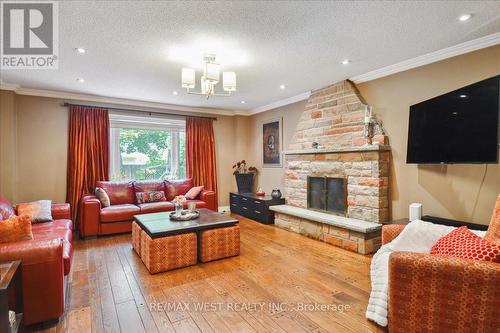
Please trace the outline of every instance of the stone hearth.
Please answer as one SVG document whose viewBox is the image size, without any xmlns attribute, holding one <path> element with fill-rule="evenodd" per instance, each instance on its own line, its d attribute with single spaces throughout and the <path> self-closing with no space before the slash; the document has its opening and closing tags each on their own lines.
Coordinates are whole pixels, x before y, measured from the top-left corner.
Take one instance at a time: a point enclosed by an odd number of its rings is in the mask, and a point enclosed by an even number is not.
<svg viewBox="0 0 500 333">
<path fill-rule="evenodd" d="M 278 211 L 275 220 L 276 225 L 359 253 L 370 253 L 377 249 L 380 244 L 380 227 L 364 232 L 350 226 L 339 226 L 334 223 L 327 223 L 318 218 L 317 212 L 308 210 L 307 185 L 307 177 L 330 177 L 347 179 L 347 212 L 343 217 L 354 221 L 358 225 L 364 223 L 371 226 L 375 223 L 380 223 L 390 220 L 388 195 L 390 150 L 387 138 L 380 123 L 376 121 L 374 128 L 373 144 L 367 144 L 363 134 L 365 102 L 351 81 L 343 81 L 328 87 L 314 91 L 309 98 L 287 151 L 283 152 L 285 156 L 285 192 L 288 206 L 303 209 L 300 214 L 292 210 Z M 318 143 L 320 148 L 314 148 Z"/>
<path fill-rule="evenodd" d="M 381 241 L 381 225 L 377 223 L 373 223 L 355 219 L 336 216 L 331 214 L 313 211 L 288 205 L 279 205 L 270 207 L 275 213 L 275 225 L 281 228 L 308 236 L 308 237 L 323 241 L 332 245 L 363 254 L 368 254 L 373 252 L 380 247 Z"/>
</svg>

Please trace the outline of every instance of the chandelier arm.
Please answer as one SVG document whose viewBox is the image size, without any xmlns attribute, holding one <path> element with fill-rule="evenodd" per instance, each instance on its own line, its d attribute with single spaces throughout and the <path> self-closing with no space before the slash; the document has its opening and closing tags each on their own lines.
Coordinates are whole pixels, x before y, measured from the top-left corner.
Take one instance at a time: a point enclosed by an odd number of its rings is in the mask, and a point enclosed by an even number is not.
<svg viewBox="0 0 500 333">
<path fill-rule="evenodd" d="M 232 93 L 231 92 L 225 93 L 218 93 L 212 92 L 209 94 L 205 94 L 201 92 L 192 91 L 188 88 L 186 88 L 188 94 L 200 95 L 207 96 L 212 96 L 227 97 L 232 95 Z"/>
</svg>

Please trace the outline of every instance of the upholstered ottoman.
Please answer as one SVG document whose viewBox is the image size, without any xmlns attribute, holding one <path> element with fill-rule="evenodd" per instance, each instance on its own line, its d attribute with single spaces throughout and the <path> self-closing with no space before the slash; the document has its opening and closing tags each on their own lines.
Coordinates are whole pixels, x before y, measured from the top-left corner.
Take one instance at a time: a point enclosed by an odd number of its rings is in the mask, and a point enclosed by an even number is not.
<svg viewBox="0 0 500 333">
<path fill-rule="evenodd" d="M 162 272 L 182 267 L 193 265 L 197 263 L 197 238 L 195 233 L 188 233 L 163 237 L 153 239 L 145 232 L 141 230 L 141 243 L 140 247 L 141 253 L 141 258 L 147 268 L 151 274 Z"/>
<path fill-rule="evenodd" d="M 237 226 L 226 227 L 207 230 L 200 232 L 200 256 L 199 260 L 202 262 L 207 262 L 227 257 L 239 255 L 240 251 L 240 227 L 236 225 Z"/>
<path fill-rule="evenodd" d="M 132 246 L 133 248 L 140 257 L 141 255 L 141 236 L 142 230 L 138 224 L 134 221 L 133 223 L 132 221 Z"/>
</svg>

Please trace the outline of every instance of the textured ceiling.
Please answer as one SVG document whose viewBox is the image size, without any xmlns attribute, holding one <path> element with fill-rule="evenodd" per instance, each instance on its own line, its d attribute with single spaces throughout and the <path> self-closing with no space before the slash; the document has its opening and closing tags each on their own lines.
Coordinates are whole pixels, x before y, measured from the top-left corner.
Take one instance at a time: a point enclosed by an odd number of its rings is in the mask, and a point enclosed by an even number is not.
<svg viewBox="0 0 500 333">
<path fill-rule="evenodd" d="M 247 2 L 241 1 L 219 2 L 121 1 L 64 1 L 59 4 L 59 70 L 4 70 L 0 72 L 2 81 L 28 88 L 64 91 L 197 107 L 221 108 L 235 110 L 248 110 L 264 105 L 411 58 L 500 31 L 500 1 L 339 1 Z M 238 89 L 232 98 L 216 97 L 207 100 L 200 96 L 187 95 L 180 87 L 180 72 L 182 67 L 190 64 L 205 51 L 217 51 L 224 70 L 235 70 L 238 77 Z M 466 22 L 456 20 L 463 13 L 473 13 L 473 18 Z M 77 47 L 84 47 L 89 51 L 82 56 L 72 50 Z M 353 61 L 345 67 L 339 63 L 346 58 Z M 286 90 L 279 89 L 280 84 L 286 84 Z M 80 77 L 85 79 L 85 83 L 76 82 Z M 176 89 L 179 95 L 171 94 Z"/>
</svg>

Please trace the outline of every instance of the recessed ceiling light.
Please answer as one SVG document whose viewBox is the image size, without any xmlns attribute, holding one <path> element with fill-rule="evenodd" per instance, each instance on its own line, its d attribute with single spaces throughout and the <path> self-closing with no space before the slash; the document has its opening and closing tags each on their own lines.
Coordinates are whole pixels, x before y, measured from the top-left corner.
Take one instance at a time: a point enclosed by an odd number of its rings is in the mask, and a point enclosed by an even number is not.
<svg viewBox="0 0 500 333">
<path fill-rule="evenodd" d="M 343 65 L 347 65 L 347 64 L 351 63 L 351 60 L 347 59 L 346 59 L 341 62 Z"/>
<path fill-rule="evenodd" d="M 467 98 L 468 96 L 464 94 L 459 95 L 460 98 Z"/>
<path fill-rule="evenodd" d="M 283 84 L 281 84 L 279 88 L 282 90 L 283 90 L 287 87 Z"/>
<path fill-rule="evenodd" d="M 473 16 L 470 14 L 464 14 L 460 16 L 459 19 L 459 20 L 463 22 L 468 20 Z"/>
<path fill-rule="evenodd" d="M 177 91 L 173 91 L 172 94 L 174 95 L 178 95 L 178 92 Z"/>
<path fill-rule="evenodd" d="M 81 54 L 82 54 L 86 53 L 86 49 L 79 47 L 80 48 L 75 48 L 75 51 Z"/>
<path fill-rule="evenodd" d="M 85 79 L 81 78 L 77 78 L 77 81 L 81 83 L 84 83 L 85 81 Z"/>
<path fill-rule="evenodd" d="M 242 99 L 241 104 L 245 104 L 246 102 L 247 101 L 243 100 Z"/>
</svg>

